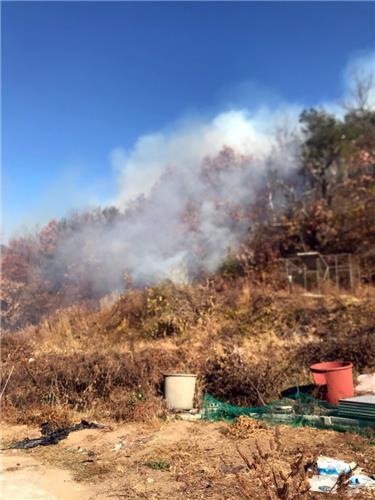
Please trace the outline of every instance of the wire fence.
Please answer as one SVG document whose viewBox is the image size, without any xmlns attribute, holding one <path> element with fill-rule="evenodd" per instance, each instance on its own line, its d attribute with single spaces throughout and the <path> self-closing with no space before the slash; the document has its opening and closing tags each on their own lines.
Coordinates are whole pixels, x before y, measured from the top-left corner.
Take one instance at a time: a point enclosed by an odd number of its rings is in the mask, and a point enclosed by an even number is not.
<svg viewBox="0 0 375 500">
<path fill-rule="evenodd" d="M 332 285 L 339 289 L 353 289 L 364 280 L 359 260 L 348 253 L 325 255 L 315 252 L 305 252 L 284 260 L 285 264 L 285 269 L 289 290 L 292 291 L 296 286 L 304 288 L 307 291 L 317 291 L 321 292 L 326 284 Z"/>
</svg>

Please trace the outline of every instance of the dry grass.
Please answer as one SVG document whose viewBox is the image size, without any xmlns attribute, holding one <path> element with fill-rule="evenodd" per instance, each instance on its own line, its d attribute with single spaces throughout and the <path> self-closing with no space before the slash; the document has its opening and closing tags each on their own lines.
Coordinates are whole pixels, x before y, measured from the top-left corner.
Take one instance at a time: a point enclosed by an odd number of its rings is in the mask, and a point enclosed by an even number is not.
<svg viewBox="0 0 375 500">
<path fill-rule="evenodd" d="M 241 431 L 237 438 L 251 443 L 252 438 L 253 445 L 250 449 L 245 451 L 244 446 L 237 444 L 237 452 L 245 467 L 245 473 L 238 467 L 230 467 L 236 477 L 236 485 L 239 497 L 248 499 L 259 498 L 270 500 L 282 499 L 287 500 L 301 500 L 309 498 L 320 498 L 319 494 L 315 495 L 309 491 L 310 487 L 308 480 L 315 472 L 315 465 L 318 456 L 326 454 L 335 457 L 342 456 L 343 450 L 347 460 L 360 460 L 370 474 L 374 463 L 374 455 L 368 443 L 362 438 L 352 435 L 342 436 L 332 431 L 320 432 L 314 436 L 310 433 L 317 433 L 311 429 L 300 429 L 296 432 L 286 426 L 278 426 L 273 429 L 257 429 L 254 425 L 249 431 L 249 426 L 243 418 L 236 421 L 235 427 Z M 348 473 L 344 473 L 339 476 L 336 483 L 337 493 L 340 497 L 348 494 L 349 480 L 355 469 Z M 356 493 L 357 498 L 373 498 L 372 492 L 364 490 Z M 349 448 L 351 440 L 358 441 L 355 452 Z M 332 446 L 331 441 L 336 441 L 336 445 Z M 232 432 L 231 436 L 236 436 L 236 432 Z"/>
<path fill-rule="evenodd" d="M 177 286 L 168 284 L 143 291 L 131 291 L 113 303 L 109 302 L 98 311 L 78 306 L 59 311 L 36 326 L 17 332 L 5 333 L 2 338 L 3 384 L 13 366 L 13 371 L 2 400 L 2 415 L 12 421 L 38 423 L 52 416 L 64 422 L 81 412 L 95 419 L 108 418 L 117 421 L 144 420 L 163 415 L 162 390 L 163 373 L 171 371 L 192 371 L 198 373 L 198 397 L 204 390 L 223 400 L 242 405 L 260 405 L 278 396 L 282 390 L 296 383 L 303 384 L 309 380 L 308 367 L 310 362 L 341 357 L 354 362 L 357 370 L 373 369 L 375 357 L 375 339 L 372 333 L 375 308 L 372 298 L 331 297 L 311 298 L 272 293 L 268 290 L 252 289 L 244 279 L 230 284 L 210 281 L 205 285 Z"/>
<path fill-rule="evenodd" d="M 61 469 L 68 469 L 71 473 L 74 480 L 79 481 L 87 481 L 91 483 L 98 483 L 103 480 L 114 471 L 115 465 L 107 461 L 89 460 L 86 454 L 81 453 L 76 449 L 68 448 L 61 446 L 57 448 L 53 446 L 49 446 L 45 447 L 40 447 L 28 453 L 39 461 L 49 465 L 52 465 Z"/>
<path fill-rule="evenodd" d="M 264 498 L 268 500 L 274 500 L 278 499 L 287 500 L 302 500 L 308 498 L 309 487 L 307 470 L 309 464 L 313 464 L 317 457 L 311 457 L 306 461 L 306 451 L 298 452 L 287 461 L 283 455 L 284 451 L 280 439 L 279 429 L 276 427 L 273 438 L 269 442 L 269 447 L 266 451 L 256 440 L 256 450 L 249 459 L 237 446 L 237 451 L 246 465 L 248 471 L 253 471 L 256 479 L 263 490 Z M 250 500 L 254 498 L 253 493 L 252 478 L 251 480 L 237 473 L 238 487 L 241 493 L 242 497 Z"/>
<path fill-rule="evenodd" d="M 238 417 L 234 423 L 229 425 L 226 429 L 226 434 L 230 435 L 237 439 L 247 439 L 256 435 L 264 434 L 265 435 L 269 435 L 272 431 L 268 424 L 264 421 L 258 420 L 243 415 Z"/>
</svg>

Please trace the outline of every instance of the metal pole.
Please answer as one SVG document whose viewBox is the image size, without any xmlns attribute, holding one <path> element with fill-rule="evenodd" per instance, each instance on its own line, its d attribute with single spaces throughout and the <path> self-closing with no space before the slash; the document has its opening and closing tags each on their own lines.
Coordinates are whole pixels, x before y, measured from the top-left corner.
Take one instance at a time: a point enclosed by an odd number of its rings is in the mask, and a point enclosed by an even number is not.
<svg viewBox="0 0 375 500">
<path fill-rule="evenodd" d="M 291 282 L 290 277 L 291 279 L 289 272 L 289 262 L 290 261 L 286 260 L 286 278 L 287 276 L 288 290 L 290 294 L 291 292 Z"/>
<path fill-rule="evenodd" d="M 353 275 L 352 268 L 352 263 L 351 254 L 348 254 L 349 270 L 349 272 L 350 286 L 353 291 L 354 285 Z"/>
<path fill-rule="evenodd" d="M 317 272 L 316 270 L 317 287 L 320 294 L 320 265 L 319 258 L 317 258 L 316 260 Z"/>
</svg>

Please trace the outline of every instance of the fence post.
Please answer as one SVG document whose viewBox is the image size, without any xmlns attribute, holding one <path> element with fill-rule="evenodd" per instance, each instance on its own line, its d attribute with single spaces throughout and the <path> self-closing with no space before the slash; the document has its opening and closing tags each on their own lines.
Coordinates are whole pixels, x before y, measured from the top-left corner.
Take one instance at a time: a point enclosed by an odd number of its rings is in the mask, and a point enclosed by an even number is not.
<svg viewBox="0 0 375 500">
<path fill-rule="evenodd" d="M 307 284 L 306 266 L 304 263 L 303 267 L 304 273 L 304 287 L 306 291 L 308 291 Z"/>
<path fill-rule="evenodd" d="M 339 290 L 339 282 L 338 265 L 338 258 L 336 253 L 335 258 L 335 269 L 336 281 L 336 285 Z"/>
<path fill-rule="evenodd" d="M 291 277 L 289 273 L 289 262 L 287 258 L 286 261 L 286 274 L 287 276 L 288 290 L 290 294 L 292 291 L 291 281 L 290 279 Z"/>
<path fill-rule="evenodd" d="M 351 254 L 348 254 L 349 270 L 349 272 L 350 286 L 353 291 L 354 285 L 353 280 L 353 276 L 352 263 Z"/>
</svg>

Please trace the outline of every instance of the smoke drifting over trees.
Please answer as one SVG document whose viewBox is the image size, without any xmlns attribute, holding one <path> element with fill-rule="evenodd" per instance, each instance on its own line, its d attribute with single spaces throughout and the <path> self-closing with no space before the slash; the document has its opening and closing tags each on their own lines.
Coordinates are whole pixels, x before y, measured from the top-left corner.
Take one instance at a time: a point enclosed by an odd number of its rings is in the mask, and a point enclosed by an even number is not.
<svg viewBox="0 0 375 500">
<path fill-rule="evenodd" d="M 295 170 L 297 163 L 298 141 L 289 140 L 288 144 L 277 142 L 271 134 L 272 124 L 268 126 L 269 130 L 259 130 L 256 123 L 243 112 L 228 112 L 220 115 L 209 123 L 193 125 L 169 136 L 153 136 L 142 139 L 125 163 L 121 183 L 121 190 L 116 203 L 124 215 L 105 227 L 91 226 L 73 234 L 59 245 L 57 259 L 72 263 L 78 259 L 83 263 L 89 261 L 92 253 L 100 264 L 97 286 L 111 287 L 110 282 L 116 285 L 125 268 L 137 282 L 153 282 L 166 278 L 178 281 L 185 281 L 198 270 L 215 271 L 229 250 L 235 250 L 248 229 L 248 213 L 257 193 L 266 184 L 267 172 L 277 170 L 283 174 Z"/>
<path fill-rule="evenodd" d="M 21 301 L 28 311 L 28 321 L 35 321 L 44 309 L 50 310 L 76 300 L 99 297 L 105 293 L 124 288 L 124 272 L 138 285 L 150 284 L 166 279 L 183 283 L 206 272 L 215 272 L 229 255 L 238 255 L 246 240 L 248 261 L 258 252 L 255 248 L 249 249 L 258 230 L 264 255 L 269 243 L 275 256 L 305 248 L 335 249 L 338 244 L 347 244 L 347 252 L 359 236 L 364 242 L 371 232 L 367 219 L 371 214 L 371 189 L 375 160 L 375 114 L 372 107 L 373 90 L 371 85 L 362 85 L 356 102 L 339 115 L 318 108 L 304 111 L 299 120 L 294 107 L 287 125 L 283 121 L 283 114 L 262 109 L 252 114 L 245 110 L 234 110 L 222 113 L 210 120 L 181 125 L 171 133 L 160 133 L 142 137 L 128 154 L 118 149 L 113 154 L 113 160 L 120 171 L 119 192 L 111 208 L 73 214 L 59 221 L 52 221 L 36 235 L 12 239 L 3 250 L 3 274 L 5 281 L 5 312 L 10 318 L 12 309 Z M 288 230 L 276 239 L 270 236 L 266 245 L 262 239 L 268 234 L 267 227 L 286 222 Z M 357 211 L 351 215 L 353 192 L 356 197 Z M 350 204 L 342 215 L 343 200 Z M 345 228 L 344 235 L 340 233 L 340 227 Z M 362 227 L 361 235 L 354 235 Z"/>
</svg>

